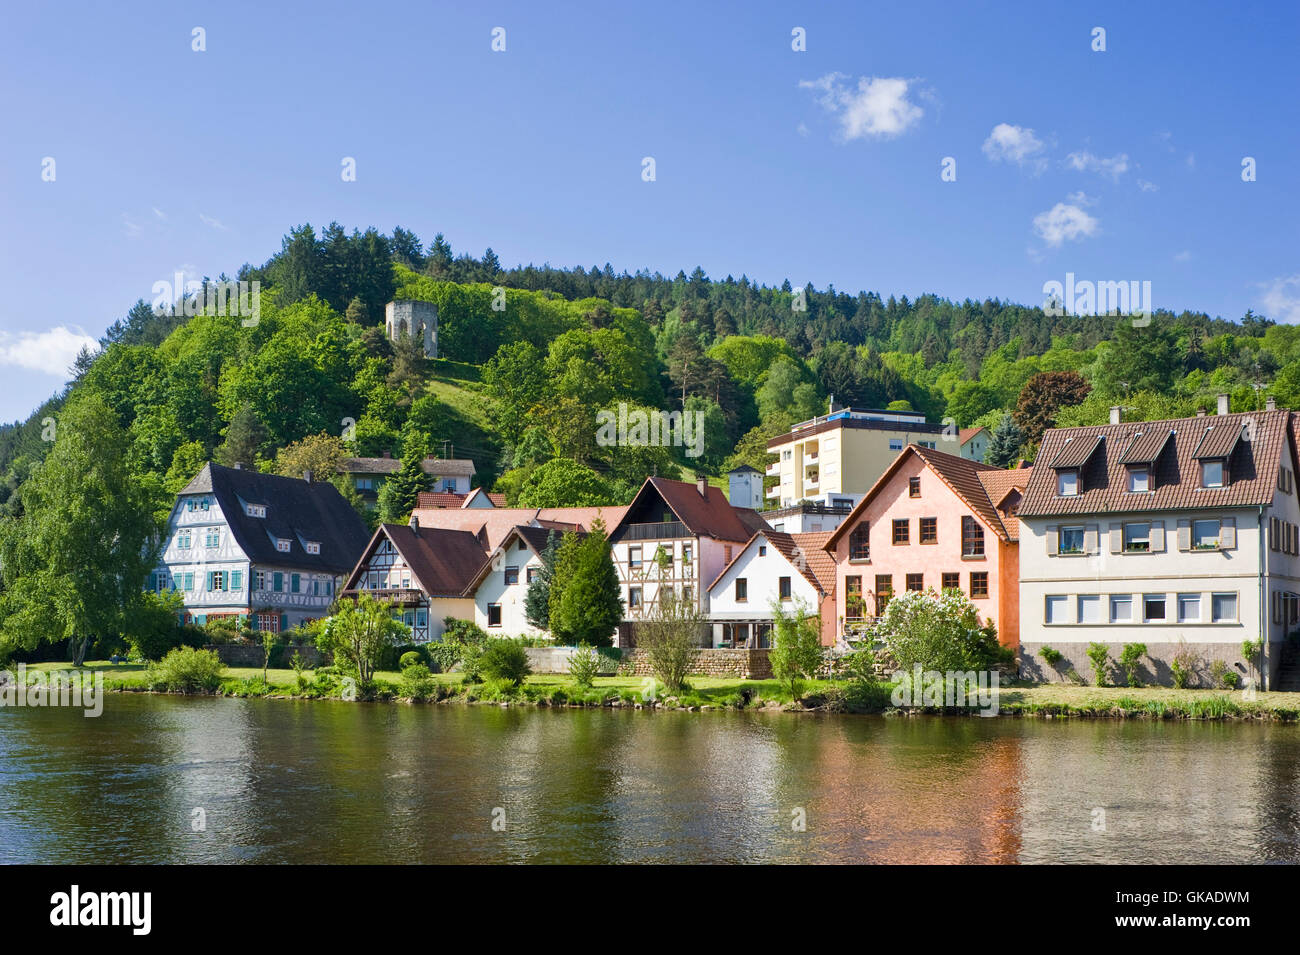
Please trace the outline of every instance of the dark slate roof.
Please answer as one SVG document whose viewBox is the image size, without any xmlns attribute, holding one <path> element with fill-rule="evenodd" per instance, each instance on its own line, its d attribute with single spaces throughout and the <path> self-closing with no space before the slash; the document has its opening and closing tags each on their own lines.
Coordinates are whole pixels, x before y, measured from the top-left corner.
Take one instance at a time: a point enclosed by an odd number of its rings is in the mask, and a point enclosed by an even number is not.
<svg viewBox="0 0 1300 955">
<path fill-rule="evenodd" d="M 354 457 L 343 459 L 339 466 L 341 472 L 349 474 L 365 474 L 369 473 L 388 474 L 395 473 L 400 470 L 402 463 L 401 459 L 390 457 Z M 472 477 L 475 473 L 474 461 L 467 459 L 440 459 L 429 457 L 421 461 L 421 468 L 427 474 L 442 477 L 451 477 L 455 476 Z"/>
<path fill-rule="evenodd" d="M 1020 517 L 1092 514 L 1263 505 L 1273 502 L 1280 465 L 1296 466 L 1289 436 L 1295 427 L 1292 411 L 1276 410 L 1113 425 L 1046 430 L 1040 446 L 1039 461 L 1055 461 L 1067 444 L 1078 445 L 1104 439 L 1102 449 L 1081 471 L 1080 494 L 1063 497 L 1057 494 L 1055 472 L 1047 468 L 1035 468 L 1018 511 Z M 1172 438 L 1152 470 L 1152 491 L 1145 493 L 1128 493 L 1125 462 L 1119 460 L 1136 432 L 1171 430 Z M 1200 458 L 1228 456 L 1228 485 L 1221 488 L 1200 488 Z"/>
<path fill-rule="evenodd" d="M 351 570 L 365 547 L 369 533 L 364 522 L 332 484 L 321 481 L 312 482 L 208 463 L 178 495 L 211 494 L 215 497 L 238 544 L 253 563 L 343 574 Z M 266 506 L 265 518 L 248 516 L 244 504 L 256 504 Z M 307 554 L 303 541 L 320 542 L 320 554 Z M 275 538 L 291 540 L 289 553 L 276 550 Z"/>
<path fill-rule="evenodd" d="M 466 596 L 468 589 L 487 559 L 487 554 L 478 536 L 468 531 L 423 527 L 418 529 L 398 524 L 381 524 L 364 550 L 345 586 L 344 590 L 355 590 L 360 574 L 364 571 L 379 542 L 387 537 L 409 566 L 420 589 L 430 596 Z"/>
<path fill-rule="evenodd" d="M 727 474 L 744 473 L 764 473 L 748 464 L 743 464 L 730 470 Z"/>
</svg>

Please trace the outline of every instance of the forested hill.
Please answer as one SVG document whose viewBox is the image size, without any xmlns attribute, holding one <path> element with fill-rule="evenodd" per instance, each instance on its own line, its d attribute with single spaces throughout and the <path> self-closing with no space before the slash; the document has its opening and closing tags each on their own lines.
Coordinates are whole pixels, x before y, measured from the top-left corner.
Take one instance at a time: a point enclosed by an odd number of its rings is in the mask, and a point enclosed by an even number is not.
<svg viewBox="0 0 1300 955">
<path fill-rule="evenodd" d="M 994 427 L 999 463 L 1032 454 L 1044 426 L 1104 421 L 1110 404 L 1123 404 L 1132 418 L 1188 414 L 1227 391 L 1235 409 L 1253 408 L 1271 393 L 1283 407 L 1300 407 L 1300 346 L 1295 329 L 1248 313 L 1239 321 L 1158 311 L 1148 326 L 1120 316 L 1048 316 L 1037 306 L 894 296 L 756 284 L 747 277 L 615 272 L 611 266 L 503 268 L 490 248 L 480 258 L 455 253 L 440 234 L 427 247 L 409 230 L 350 232 L 333 223 L 319 235 L 308 225 L 293 230 L 264 265 L 241 267 L 237 279 L 262 283 L 261 319 L 251 328 L 231 315 L 160 316 L 142 300 L 108 330 L 99 353 L 79 357 L 70 386 L 22 423 L 0 429 L 0 507 L 13 513 L 20 484 L 50 448 L 51 422 L 68 399 L 103 400 L 125 433 L 132 472 L 161 496 L 180 487 L 208 457 L 286 472 L 345 453 L 412 456 L 449 447 L 476 461 L 481 482 L 519 500 L 622 501 L 646 474 L 673 475 L 683 467 L 716 475 L 742 460 L 762 468 L 765 439 L 826 409 L 827 396 L 856 407 L 909 407 L 964 426 Z M 698 458 L 682 448 L 607 448 L 596 443 L 596 413 L 620 404 L 703 413 L 705 444 Z M 440 306 L 440 360 L 428 363 L 414 348 L 392 346 L 382 333 L 383 305 L 395 297 L 428 300 Z"/>
</svg>

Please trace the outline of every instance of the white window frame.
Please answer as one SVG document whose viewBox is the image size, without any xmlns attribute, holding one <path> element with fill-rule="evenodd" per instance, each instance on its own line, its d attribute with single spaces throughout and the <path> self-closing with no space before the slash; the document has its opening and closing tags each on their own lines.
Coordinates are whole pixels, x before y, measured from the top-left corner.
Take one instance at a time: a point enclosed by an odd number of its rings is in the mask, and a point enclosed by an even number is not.
<svg viewBox="0 0 1300 955">
<path fill-rule="evenodd" d="M 1133 623 L 1133 594 L 1110 594 L 1108 601 L 1108 618 L 1110 623 Z M 1127 616 L 1123 618 L 1118 617 L 1116 613 L 1117 605 L 1127 606 L 1128 612 Z"/>
<path fill-rule="evenodd" d="M 1203 600 L 1201 592 L 1193 593 L 1180 593 L 1176 595 L 1177 609 L 1177 623 L 1203 623 Z M 1195 602 L 1195 616 L 1189 616 L 1184 612 L 1184 602 Z"/>
<path fill-rule="evenodd" d="M 1210 594 L 1210 608 L 1211 614 L 1210 623 L 1239 623 L 1239 594 L 1235 592 L 1215 592 Z M 1232 613 L 1230 617 L 1218 615 L 1215 608 L 1215 601 L 1221 598 L 1230 598 L 1232 602 Z"/>
</svg>

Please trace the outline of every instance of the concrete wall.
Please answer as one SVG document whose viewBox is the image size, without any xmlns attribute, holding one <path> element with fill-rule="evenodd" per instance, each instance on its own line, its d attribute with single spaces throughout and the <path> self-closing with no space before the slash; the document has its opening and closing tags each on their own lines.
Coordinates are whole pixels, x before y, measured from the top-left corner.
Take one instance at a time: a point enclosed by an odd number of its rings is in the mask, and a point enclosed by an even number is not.
<svg viewBox="0 0 1300 955">
<path fill-rule="evenodd" d="M 1211 687 L 1210 668 L 1215 660 L 1223 660 L 1239 677 L 1243 686 L 1248 674 L 1258 679 L 1258 672 L 1245 662 L 1241 653 L 1241 646 L 1221 643 L 1189 643 L 1173 648 L 1147 644 L 1154 658 L 1142 657 L 1140 668 L 1143 682 L 1147 684 L 1173 685 L 1171 666 L 1174 654 L 1184 650 L 1196 656 L 1195 676 L 1189 685 L 1199 687 Z M 1094 683 L 1093 667 L 1087 656 L 1087 644 L 1047 643 L 1021 643 L 1020 674 L 1022 678 L 1043 682 L 1069 682 L 1065 675 L 1072 669 L 1090 685 Z M 1125 681 L 1122 668 L 1117 663 L 1125 645 L 1099 635 L 1096 641 L 1106 645 L 1113 663 L 1109 666 L 1107 683 L 1111 685 L 1124 685 Z M 1054 669 L 1043 660 L 1041 651 L 1044 646 L 1050 646 L 1063 654 L 1063 658 Z"/>
</svg>

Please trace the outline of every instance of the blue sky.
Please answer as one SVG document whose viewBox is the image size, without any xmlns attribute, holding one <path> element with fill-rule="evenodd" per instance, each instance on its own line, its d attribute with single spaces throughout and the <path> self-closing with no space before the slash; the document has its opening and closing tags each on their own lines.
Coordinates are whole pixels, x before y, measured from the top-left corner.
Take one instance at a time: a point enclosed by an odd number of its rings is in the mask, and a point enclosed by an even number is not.
<svg viewBox="0 0 1300 955">
<path fill-rule="evenodd" d="M 1248 307 L 1282 321 L 1300 321 L 1300 137 L 1295 120 L 1300 14 L 1293 3 L 1212 5 L 1115 3 L 701 4 L 662 1 L 610 10 L 611 4 L 263 3 L 26 4 L 9 8 L 0 42 L 0 281 L 0 421 L 22 417 L 62 384 L 71 355 L 178 268 L 195 278 L 265 261 L 294 224 L 407 227 L 427 241 L 442 230 L 457 252 L 494 248 L 503 262 L 687 270 L 841 289 L 1041 302 L 1045 281 L 1150 280 L 1154 306 L 1239 318 Z M 342 157 L 356 158 L 356 182 L 341 181 Z M 1241 181 L 1245 156 L 1257 160 L 1257 181 Z M 956 181 L 940 180 L 944 157 L 956 159 Z M 206 51 L 192 51 L 192 28 L 205 29 Z M 806 30 L 806 51 L 792 50 L 793 28 Z M 496 26 L 505 28 L 505 52 L 490 49 Z M 645 156 L 655 158 L 655 182 L 642 181 Z M 1093 28 L 1104 27 L 1106 51 L 1093 51 Z M 44 158 L 55 159 L 55 181 L 42 181 Z"/>
</svg>

